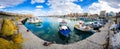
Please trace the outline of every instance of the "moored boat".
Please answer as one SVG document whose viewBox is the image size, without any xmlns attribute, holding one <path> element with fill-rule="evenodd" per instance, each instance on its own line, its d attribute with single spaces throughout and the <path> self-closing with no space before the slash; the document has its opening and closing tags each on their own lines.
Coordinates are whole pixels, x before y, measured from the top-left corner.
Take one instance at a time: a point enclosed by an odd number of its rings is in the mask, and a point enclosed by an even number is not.
<svg viewBox="0 0 120 49">
<path fill-rule="evenodd" d="M 71 31 L 69 27 L 67 26 L 59 26 L 59 31 L 58 32 L 60 36 L 61 39 L 64 40 L 68 41 L 70 37 L 70 33 Z"/>
<path fill-rule="evenodd" d="M 99 22 L 101 21 L 96 21 L 91 24 L 92 25 L 94 30 L 98 30 L 104 25 Z"/>
<path fill-rule="evenodd" d="M 88 27 L 90 26 L 79 27 L 77 24 L 76 26 L 75 24 L 74 29 L 78 30 L 82 32 L 88 32 L 92 30 L 93 28 Z"/>
<path fill-rule="evenodd" d="M 74 29 L 79 31 L 81 33 L 90 33 L 92 32 L 95 33 L 91 30 L 93 30 L 93 28 L 89 26 L 86 26 L 83 24 L 84 23 L 80 21 L 79 24 L 75 24 Z"/>
<path fill-rule="evenodd" d="M 66 43 L 69 39 L 71 30 L 70 29 L 67 25 L 67 22 L 65 20 L 61 20 L 63 21 L 59 23 L 59 29 L 58 33 L 61 39 L 66 41 Z"/>
<path fill-rule="evenodd" d="M 59 26 L 67 26 L 67 22 L 65 20 L 61 20 L 63 21 L 59 23 Z"/>
<path fill-rule="evenodd" d="M 37 23 L 42 22 L 42 20 L 36 17 L 32 17 L 28 18 L 27 22 L 30 23 Z"/>
</svg>

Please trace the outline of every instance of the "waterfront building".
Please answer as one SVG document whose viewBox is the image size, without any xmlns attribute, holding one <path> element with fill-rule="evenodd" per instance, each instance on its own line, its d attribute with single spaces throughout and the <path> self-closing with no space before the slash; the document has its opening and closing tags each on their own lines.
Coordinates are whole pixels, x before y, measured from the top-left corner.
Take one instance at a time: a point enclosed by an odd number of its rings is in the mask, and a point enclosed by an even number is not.
<svg viewBox="0 0 120 49">
<path fill-rule="evenodd" d="M 100 13 L 100 17 L 106 17 L 106 11 L 101 11 Z"/>
<path fill-rule="evenodd" d="M 97 14 L 93 14 L 88 17 L 92 18 L 98 18 L 100 16 Z"/>
<path fill-rule="evenodd" d="M 109 16 L 113 17 L 116 16 L 116 12 L 115 14 L 112 10 L 109 14 Z"/>
<path fill-rule="evenodd" d="M 84 13 L 84 17 L 87 17 L 91 15 L 88 13 Z"/>
</svg>

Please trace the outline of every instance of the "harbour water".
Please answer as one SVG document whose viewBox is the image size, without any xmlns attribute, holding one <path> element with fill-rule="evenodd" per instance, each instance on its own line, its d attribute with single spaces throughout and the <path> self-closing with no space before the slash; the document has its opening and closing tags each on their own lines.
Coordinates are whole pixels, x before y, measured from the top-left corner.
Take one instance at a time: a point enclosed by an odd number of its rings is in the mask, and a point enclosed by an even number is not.
<svg viewBox="0 0 120 49">
<path fill-rule="evenodd" d="M 67 23 L 68 27 L 71 29 L 70 38 L 68 41 L 68 43 L 72 43 L 80 41 L 84 39 L 85 39 L 93 34 L 92 32 L 90 33 L 85 33 L 75 34 L 80 32 L 76 30 L 75 31 L 74 26 L 77 22 L 78 23 L 79 20 L 69 20 L 65 18 L 50 17 L 40 17 L 38 18 L 42 19 L 42 23 L 38 23 L 41 25 L 30 24 L 27 22 L 26 21 L 24 25 L 29 29 L 27 30 L 29 30 L 33 32 L 33 34 L 34 34 L 40 38 L 46 41 L 53 42 L 54 41 L 58 44 L 62 44 L 67 43 L 60 39 L 58 32 L 59 30 L 59 23 L 63 18 Z"/>
</svg>

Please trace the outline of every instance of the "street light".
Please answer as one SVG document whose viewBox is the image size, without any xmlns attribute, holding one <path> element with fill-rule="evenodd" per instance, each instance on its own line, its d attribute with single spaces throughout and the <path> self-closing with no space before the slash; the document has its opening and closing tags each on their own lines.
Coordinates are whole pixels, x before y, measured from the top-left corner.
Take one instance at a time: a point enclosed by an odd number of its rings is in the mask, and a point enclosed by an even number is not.
<svg viewBox="0 0 120 49">
<path fill-rule="evenodd" d="M 117 19 L 120 15 L 120 12 L 116 14 L 116 25 L 117 23 Z"/>
<path fill-rule="evenodd" d="M 116 25 L 117 23 L 117 14 L 116 16 Z"/>
</svg>

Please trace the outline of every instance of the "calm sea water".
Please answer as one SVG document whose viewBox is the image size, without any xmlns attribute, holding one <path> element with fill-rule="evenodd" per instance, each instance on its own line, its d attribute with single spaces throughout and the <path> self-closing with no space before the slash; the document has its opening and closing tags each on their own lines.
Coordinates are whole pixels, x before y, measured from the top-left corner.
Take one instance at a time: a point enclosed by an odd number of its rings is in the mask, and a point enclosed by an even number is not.
<svg viewBox="0 0 120 49">
<path fill-rule="evenodd" d="M 62 40 L 60 38 L 58 34 L 59 26 L 59 21 L 60 23 L 61 19 L 63 19 L 63 18 L 49 17 L 40 17 L 38 18 L 42 19 L 43 22 L 39 24 L 41 25 L 38 26 L 34 24 L 30 24 L 26 22 L 25 21 L 25 25 L 30 31 L 34 32 L 32 33 L 34 34 L 40 38 L 46 41 L 48 41 L 50 42 L 54 41 L 59 44 L 63 44 L 66 43 Z M 87 33 L 75 34 L 80 31 L 76 31 L 74 28 L 74 26 L 78 21 L 73 20 L 69 20 L 64 18 L 66 20 L 64 21 L 67 21 L 67 25 L 68 25 L 72 32 L 70 34 L 70 38 L 68 42 L 71 43 L 72 43 L 85 39 L 93 34 L 94 33 Z"/>
</svg>

